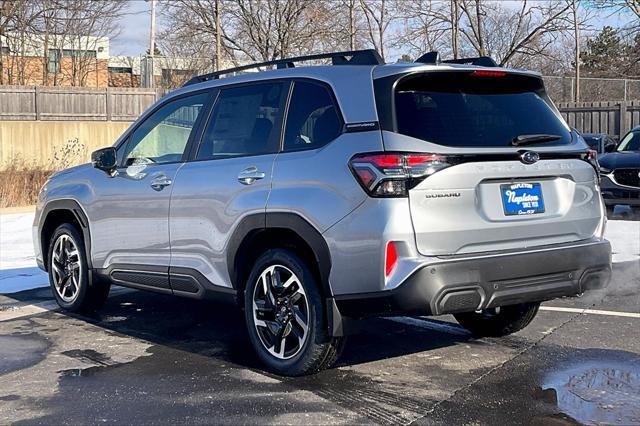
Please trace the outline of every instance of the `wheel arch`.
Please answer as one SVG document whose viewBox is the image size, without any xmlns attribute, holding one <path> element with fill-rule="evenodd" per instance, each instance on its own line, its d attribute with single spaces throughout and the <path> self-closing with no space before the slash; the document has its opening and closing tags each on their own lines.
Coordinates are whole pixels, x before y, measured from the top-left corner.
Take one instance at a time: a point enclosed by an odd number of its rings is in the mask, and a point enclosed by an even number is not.
<svg viewBox="0 0 640 426">
<path fill-rule="evenodd" d="M 76 226 L 82 235 L 89 269 L 92 269 L 91 254 L 91 242 L 88 218 L 86 214 L 78 202 L 72 199 L 53 200 L 46 204 L 41 215 L 41 219 L 39 223 L 38 232 L 40 239 L 40 247 L 45 271 L 48 271 L 48 256 L 50 239 L 57 227 L 64 223 L 70 223 Z"/>
<path fill-rule="evenodd" d="M 238 298 L 242 297 L 246 280 L 250 271 L 246 266 L 242 267 L 242 264 L 256 259 L 264 249 L 271 247 L 285 248 L 291 246 L 298 248 L 297 254 L 307 261 L 313 261 L 311 266 L 320 282 L 320 290 L 324 298 L 331 297 L 332 293 L 329 283 L 329 276 L 331 268 L 331 259 L 328 245 L 318 230 L 306 220 L 296 213 L 276 212 L 272 213 L 250 215 L 242 219 L 233 234 L 227 252 L 227 266 L 232 285 L 237 290 Z"/>
</svg>

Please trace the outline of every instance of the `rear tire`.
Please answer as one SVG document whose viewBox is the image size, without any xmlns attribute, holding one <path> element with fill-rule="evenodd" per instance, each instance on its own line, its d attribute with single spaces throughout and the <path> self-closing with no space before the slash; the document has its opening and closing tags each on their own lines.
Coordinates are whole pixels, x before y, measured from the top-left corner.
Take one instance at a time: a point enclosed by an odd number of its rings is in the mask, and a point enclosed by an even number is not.
<svg viewBox="0 0 640 426">
<path fill-rule="evenodd" d="M 539 309 L 540 303 L 526 303 L 524 304 L 505 306 L 484 310 L 480 312 L 474 312 L 454 314 L 454 316 L 459 323 L 476 337 L 502 337 L 516 332 L 526 327 L 535 317 Z"/>
<path fill-rule="evenodd" d="M 246 284 L 244 298 L 245 318 L 251 343 L 260 359 L 269 370 L 277 374 L 288 376 L 297 376 L 315 373 L 331 365 L 338 356 L 343 346 L 344 339 L 329 336 L 325 324 L 325 310 L 317 281 L 308 265 L 292 252 L 282 249 L 270 249 L 256 260 Z"/>
<path fill-rule="evenodd" d="M 54 232 L 50 240 L 48 254 L 48 267 L 50 287 L 59 306 L 66 310 L 73 312 L 90 312 L 100 308 L 105 302 L 108 296 L 110 288 L 110 283 L 92 278 L 88 265 L 82 234 L 71 224 L 62 224 Z"/>
</svg>

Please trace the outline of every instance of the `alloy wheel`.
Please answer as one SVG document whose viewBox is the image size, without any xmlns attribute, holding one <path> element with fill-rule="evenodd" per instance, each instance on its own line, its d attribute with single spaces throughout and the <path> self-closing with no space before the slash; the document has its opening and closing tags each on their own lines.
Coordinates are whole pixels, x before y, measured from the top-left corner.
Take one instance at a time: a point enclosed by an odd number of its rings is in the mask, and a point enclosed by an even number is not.
<svg viewBox="0 0 640 426">
<path fill-rule="evenodd" d="M 280 359 L 290 359 L 301 351 L 308 337 L 309 329 L 309 306 L 308 299 L 300 280 L 291 270 L 282 265 L 273 265 L 264 269 L 258 278 L 253 295 L 253 322 L 261 343 L 270 354 Z"/>
<path fill-rule="evenodd" d="M 80 285 L 80 279 L 83 267 L 80 258 L 79 252 L 75 242 L 68 234 L 62 234 L 56 240 L 52 251 L 51 262 L 51 267 L 54 287 L 59 297 L 65 302 L 70 303 L 74 301 L 79 293 Z"/>
</svg>

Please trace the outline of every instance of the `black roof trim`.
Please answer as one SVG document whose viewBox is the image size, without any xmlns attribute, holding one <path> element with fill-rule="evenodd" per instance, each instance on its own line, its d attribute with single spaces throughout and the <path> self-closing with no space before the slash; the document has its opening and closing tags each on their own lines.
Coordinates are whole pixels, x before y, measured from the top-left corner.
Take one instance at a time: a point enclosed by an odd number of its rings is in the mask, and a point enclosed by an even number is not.
<svg viewBox="0 0 640 426">
<path fill-rule="evenodd" d="M 246 70 L 275 65 L 277 69 L 291 68 L 295 67 L 295 63 L 305 61 L 321 59 L 332 59 L 332 65 L 381 65 L 385 62 L 375 49 L 367 49 L 365 50 L 346 51 L 338 52 L 317 54 L 280 59 L 258 63 L 251 64 L 218 71 L 194 77 L 185 83 L 182 87 L 219 78 L 221 76 Z"/>
</svg>

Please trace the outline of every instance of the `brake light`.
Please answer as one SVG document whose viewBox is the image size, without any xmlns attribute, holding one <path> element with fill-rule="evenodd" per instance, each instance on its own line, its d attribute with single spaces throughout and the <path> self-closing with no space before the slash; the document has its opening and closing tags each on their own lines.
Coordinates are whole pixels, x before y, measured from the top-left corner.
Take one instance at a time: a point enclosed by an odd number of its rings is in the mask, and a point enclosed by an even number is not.
<svg viewBox="0 0 640 426">
<path fill-rule="evenodd" d="M 451 165 L 445 156 L 439 154 L 405 153 L 367 153 L 354 156 L 350 163 L 352 170 L 360 183 L 369 195 L 377 197 L 404 197 L 408 196 L 408 190 L 412 188 L 425 178 Z"/>
<path fill-rule="evenodd" d="M 583 159 L 591 164 L 591 165 L 594 169 L 595 170 L 598 181 L 599 182 L 601 178 L 601 172 L 599 164 L 597 160 L 597 151 L 589 148 L 585 154 L 583 154 Z"/>
<path fill-rule="evenodd" d="M 503 77 L 508 73 L 501 71 L 478 70 L 476 70 L 471 73 L 472 76 L 483 77 Z"/>
<path fill-rule="evenodd" d="M 385 276 L 388 278 L 393 271 L 397 263 L 398 258 L 397 253 L 394 242 L 388 242 L 386 247 L 385 266 Z"/>
</svg>

